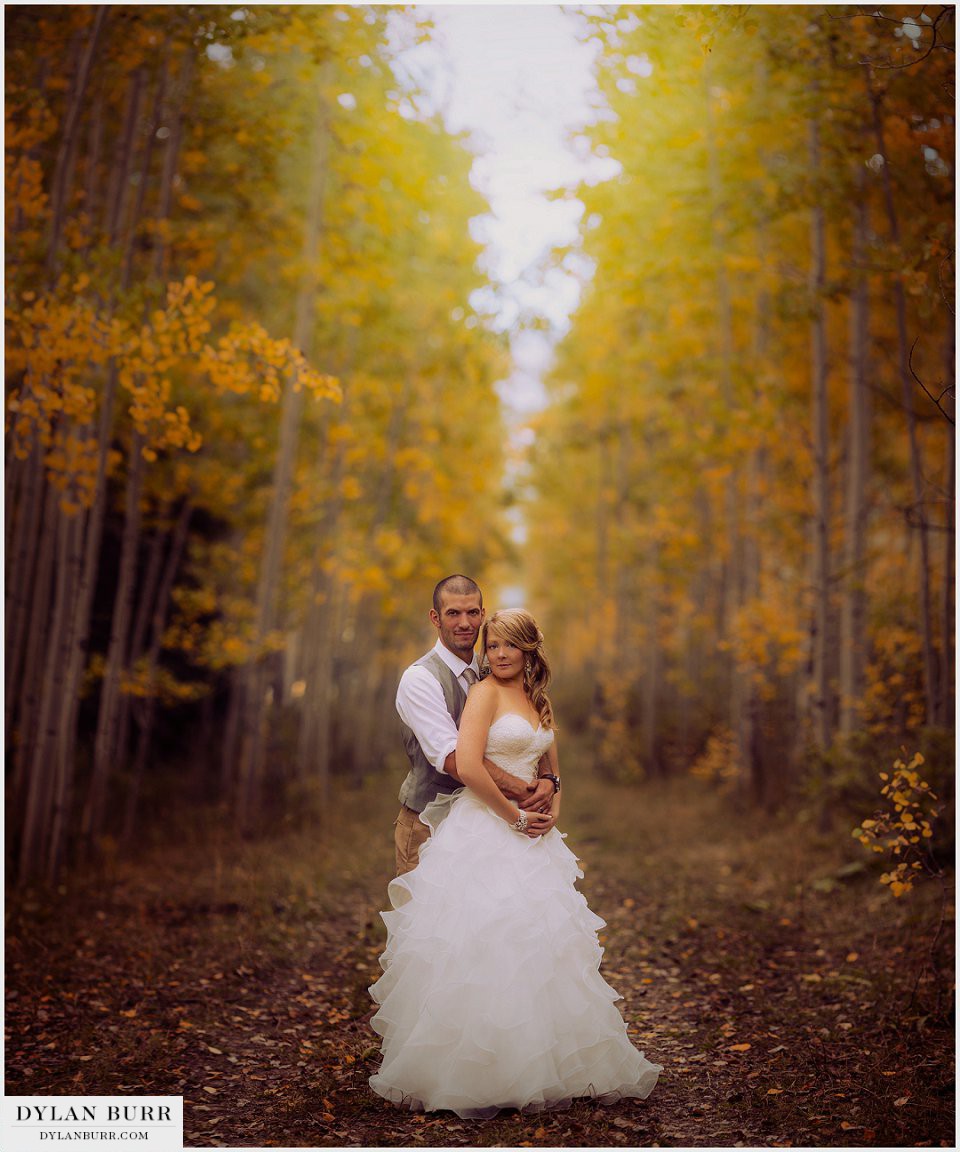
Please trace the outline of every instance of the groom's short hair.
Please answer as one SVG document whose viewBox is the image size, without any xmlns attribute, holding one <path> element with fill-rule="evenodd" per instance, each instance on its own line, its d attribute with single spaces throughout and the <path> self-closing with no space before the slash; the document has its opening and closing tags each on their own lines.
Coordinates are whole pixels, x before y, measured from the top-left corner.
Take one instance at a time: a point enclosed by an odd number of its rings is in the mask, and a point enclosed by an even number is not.
<svg viewBox="0 0 960 1152">
<path fill-rule="evenodd" d="M 433 608 L 440 615 L 442 603 L 441 599 L 442 593 L 446 592 L 452 595 L 470 595 L 475 594 L 480 597 L 480 604 L 482 608 L 482 594 L 478 585 L 470 578 L 461 574 L 454 574 L 444 578 L 436 585 L 433 595 Z"/>
</svg>

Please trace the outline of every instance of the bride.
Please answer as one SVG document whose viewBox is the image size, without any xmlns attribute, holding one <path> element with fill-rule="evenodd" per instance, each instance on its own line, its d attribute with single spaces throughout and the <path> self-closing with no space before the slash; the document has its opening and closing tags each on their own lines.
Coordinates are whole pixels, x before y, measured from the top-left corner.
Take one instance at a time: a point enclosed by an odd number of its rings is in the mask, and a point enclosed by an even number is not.
<svg viewBox="0 0 960 1152">
<path fill-rule="evenodd" d="M 614 1002 L 620 997 L 598 974 L 602 951 L 595 935 L 605 922 L 591 912 L 574 883 L 583 874 L 554 826 L 560 803 L 557 751 L 551 704 L 546 693 L 550 673 L 539 628 L 527 611 L 507 610 L 496 612 L 482 627 L 480 665 L 490 674 L 471 688 L 461 721 L 456 753 L 458 773 L 466 787 L 431 804 L 420 817 L 433 828 L 417 868 L 390 883 L 391 910 L 383 913 L 389 936 L 381 961 L 383 976 L 369 989 L 378 1009 L 370 1022 L 382 1039 L 382 1065 L 369 1084 L 380 1096 L 413 1110 L 449 1109 L 462 1117 L 490 1117 L 506 1107 L 531 1112 L 567 1106 L 575 1097 L 592 1097 L 604 1102 L 650 1095 L 661 1069 L 633 1047 Z M 493 783 L 482 764 L 484 756 L 518 776 L 532 780 L 545 753 L 556 782 L 552 814 L 538 819 L 516 808 Z"/>
</svg>

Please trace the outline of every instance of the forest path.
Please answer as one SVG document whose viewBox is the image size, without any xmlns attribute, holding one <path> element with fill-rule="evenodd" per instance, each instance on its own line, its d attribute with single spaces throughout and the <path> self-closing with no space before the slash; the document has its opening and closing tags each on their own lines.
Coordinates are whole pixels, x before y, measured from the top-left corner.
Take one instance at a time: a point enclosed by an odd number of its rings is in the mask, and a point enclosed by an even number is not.
<svg viewBox="0 0 960 1152">
<path fill-rule="evenodd" d="M 563 825 L 585 868 L 581 889 L 605 921 L 603 975 L 623 996 L 620 1006 L 635 1042 L 665 1070 L 651 1098 L 605 1108 L 582 1100 L 563 1112 L 480 1121 L 402 1113 L 370 1093 L 366 1082 L 377 1063 L 377 1040 L 365 1020 L 385 934 L 378 915 L 391 873 L 395 780 L 384 778 L 338 796 L 327 839 L 301 830 L 240 846 L 205 823 L 186 830 L 178 846 L 146 850 L 139 861 L 68 883 L 56 892 L 10 895 L 7 907 L 7 1092 L 19 1094 L 183 1094 L 186 1146 L 842 1146 L 953 1145 L 952 1029 L 908 1004 L 932 912 L 929 894 L 895 904 L 870 872 L 843 866 L 852 854 L 841 829 L 830 837 L 731 814 L 730 806 L 694 780 L 631 787 L 606 785 L 569 767 Z M 935 986 L 922 981 L 918 1002 L 932 1003 Z"/>
</svg>

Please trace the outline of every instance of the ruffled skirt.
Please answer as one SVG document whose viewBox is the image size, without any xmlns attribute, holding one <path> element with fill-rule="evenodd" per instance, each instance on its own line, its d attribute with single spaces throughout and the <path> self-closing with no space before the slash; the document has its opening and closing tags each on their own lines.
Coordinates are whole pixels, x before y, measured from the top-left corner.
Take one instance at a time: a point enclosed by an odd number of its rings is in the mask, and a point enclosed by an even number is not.
<svg viewBox="0 0 960 1152">
<path fill-rule="evenodd" d="M 531 1112 L 567 1106 L 574 1097 L 592 1097 L 603 1102 L 650 1095 L 661 1069 L 633 1047 L 615 1002 L 620 997 L 598 974 L 602 951 L 596 935 L 605 922 L 591 911 L 574 883 L 583 873 L 557 830 L 535 841 L 519 835 L 470 793 L 460 794 L 421 852 L 419 867 L 389 884 L 390 911 L 382 913 L 389 935 L 381 961 L 383 975 L 369 990 L 379 1008 L 370 1023 L 383 1040 L 381 1069 L 369 1081 L 375 1093 L 410 1110 L 450 1110 L 462 1117 L 488 1117 L 507 1107 Z"/>
</svg>

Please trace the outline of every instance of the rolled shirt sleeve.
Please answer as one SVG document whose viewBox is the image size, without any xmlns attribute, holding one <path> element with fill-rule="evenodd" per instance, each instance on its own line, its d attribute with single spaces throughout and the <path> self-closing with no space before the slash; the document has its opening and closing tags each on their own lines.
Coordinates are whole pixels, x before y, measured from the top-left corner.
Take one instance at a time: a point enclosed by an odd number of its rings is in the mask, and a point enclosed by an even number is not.
<svg viewBox="0 0 960 1152">
<path fill-rule="evenodd" d="M 438 681 L 422 666 L 414 665 L 405 670 L 399 683 L 396 699 L 396 708 L 401 719 L 414 733 L 425 755 L 437 771 L 445 774 L 444 764 L 448 755 L 456 749 L 458 732 L 455 724 L 446 707 L 442 689 Z"/>
</svg>

